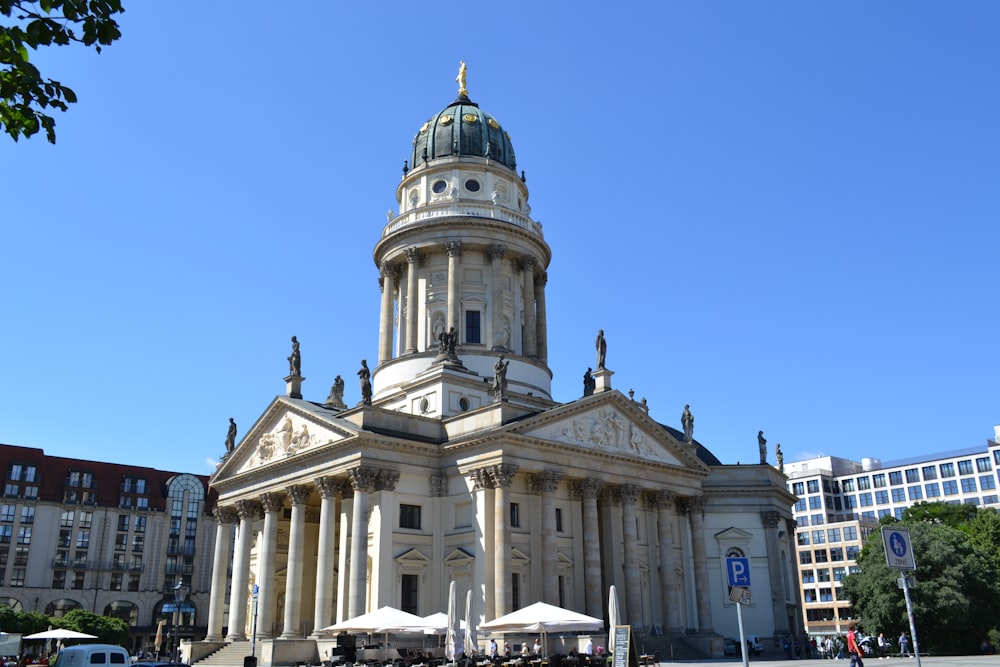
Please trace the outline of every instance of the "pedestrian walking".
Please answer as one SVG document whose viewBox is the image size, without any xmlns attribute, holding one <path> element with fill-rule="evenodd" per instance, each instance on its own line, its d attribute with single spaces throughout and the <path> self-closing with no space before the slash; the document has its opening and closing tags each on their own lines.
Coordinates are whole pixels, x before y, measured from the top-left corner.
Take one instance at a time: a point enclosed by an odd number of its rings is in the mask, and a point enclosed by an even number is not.
<svg viewBox="0 0 1000 667">
<path fill-rule="evenodd" d="M 848 651 L 851 657 L 851 667 L 864 667 L 862 650 L 858 643 L 858 635 L 855 622 L 850 622 L 847 637 Z"/>
<path fill-rule="evenodd" d="M 909 642 L 905 632 L 901 632 L 899 639 L 900 652 L 899 657 L 903 658 L 904 654 L 908 657 L 912 658 L 913 657 L 908 648 Z"/>
</svg>

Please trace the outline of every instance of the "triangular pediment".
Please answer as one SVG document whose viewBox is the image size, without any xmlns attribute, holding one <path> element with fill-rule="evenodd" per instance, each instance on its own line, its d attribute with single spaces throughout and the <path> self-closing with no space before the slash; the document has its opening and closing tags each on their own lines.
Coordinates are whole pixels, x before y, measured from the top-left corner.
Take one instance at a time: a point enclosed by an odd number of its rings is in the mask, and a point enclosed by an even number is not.
<svg viewBox="0 0 1000 667">
<path fill-rule="evenodd" d="M 268 408 L 232 452 L 228 453 L 215 474 L 216 480 L 231 477 L 264 465 L 286 460 L 319 447 L 337 442 L 354 435 L 357 428 L 351 423 L 336 419 L 335 413 L 308 402 L 279 396 Z"/>
<path fill-rule="evenodd" d="M 594 399 L 584 408 L 570 404 L 550 411 L 540 418 L 531 419 L 514 429 L 523 436 L 579 447 L 586 450 L 641 459 L 679 467 L 699 466 L 699 462 L 689 446 L 679 442 L 638 408 L 631 408 L 630 401 L 608 398 L 604 400 Z"/>
</svg>

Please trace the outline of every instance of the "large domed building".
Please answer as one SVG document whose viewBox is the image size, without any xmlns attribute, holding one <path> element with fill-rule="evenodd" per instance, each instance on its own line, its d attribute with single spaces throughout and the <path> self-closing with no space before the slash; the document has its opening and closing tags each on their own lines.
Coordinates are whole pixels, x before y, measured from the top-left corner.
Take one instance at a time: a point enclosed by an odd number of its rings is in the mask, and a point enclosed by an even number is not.
<svg viewBox="0 0 1000 667">
<path fill-rule="evenodd" d="M 680 642 L 708 654 L 721 654 L 723 637 L 739 635 L 725 564 L 727 557 L 748 558 L 753 600 L 744 613 L 748 634 L 771 636 L 801 632 L 791 506 L 783 475 L 769 465 L 724 465 L 696 440 L 653 420 L 643 405 L 615 390 L 599 349 L 591 381 L 581 397 L 553 397 L 547 351 L 546 272 L 552 252 L 530 210 L 529 193 L 504 125 L 468 98 L 462 68 L 458 98 L 418 126 L 396 195 L 398 210 L 376 238 L 373 256 L 381 283 L 377 362 L 358 371 L 363 401 L 347 406 L 340 378 L 326 400 L 304 398 L 296 340 L 284 395 L 277 396 L 220 465 L 211 482 L 220 497 L 207 641 L 192 647 L 192 659 L 228 643 L 231 652 L 255 637 L 264 663 L 287 664 L 324 658 L 333 640 L 323 628 L 387 605 L 422 616 L 446 610 L 449 584 L 454 581 L 462 601 L 469 590 L 480 623 L 540 601 L 606 619 L 609 587 L 616 586 L 624 622 L 654 641 Z"/>
</svg>

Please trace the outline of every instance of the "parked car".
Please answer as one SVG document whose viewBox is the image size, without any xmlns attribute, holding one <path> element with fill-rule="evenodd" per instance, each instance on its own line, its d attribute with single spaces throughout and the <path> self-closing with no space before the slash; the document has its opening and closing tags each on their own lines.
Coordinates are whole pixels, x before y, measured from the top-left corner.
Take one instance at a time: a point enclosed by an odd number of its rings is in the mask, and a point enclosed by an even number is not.
<svg viewBox="0 0 1000 667">
<path fill-rule="evenodd" d="M 741 655 L 739 648 L 739 640 L 737 639 L 729 638 L 725 640 L 724 647 L 724 655 L 729 656 L 736 656 Z"/>
<path fill-rule="evenodd" d="M 749 656 L 759 656 L 763 654 L 764 650 L 763 646 L 760 641 L 758 636 L 748 636 L 746 637 Z M 724 654 L 727 656 L 741 656 L 742 652 L 740 651 L 739 638 L 728 638 L 724 644 Z"/>
</svg>

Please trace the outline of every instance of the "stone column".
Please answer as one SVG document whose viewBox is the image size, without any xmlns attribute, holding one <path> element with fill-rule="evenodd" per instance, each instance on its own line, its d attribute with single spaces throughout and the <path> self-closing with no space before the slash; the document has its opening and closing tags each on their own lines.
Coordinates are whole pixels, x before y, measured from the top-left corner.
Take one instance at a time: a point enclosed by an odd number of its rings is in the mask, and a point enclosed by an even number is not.
<svg viewBox="0 0 1000 667">
<path fill-rule="evenodd" d="M 443 244 L 448 256 L 448 279 L 447 294 L 448 304 L 446 329 L 450 330 L 453 326 L 457 332 L 461 330 L 460 322 L 461 306 L 459 262 L 462 252 L 462 241 L 450 241 Z"/>
<path fill-rule="evenodd" d="M 252 501 L 241 500 L 236 502 L 236 508 L 240 521 L 237 542 L 234 555 L 233 574 L 230 596 L 230 609 L 227 641 L 243 641 L 247 639 L 246 629 L 250 555 L 253 539 L 253 521 L 259 517 L 260 511 L 259 505 Z"/>
<path fill-rule="evenodd" d="M 352 513 L 351 556 L 348 598 L 348 618 L 353 618 L 366 612 L 367 548 L 369 527 L 368 506 L 368 495 L 376 479 L 377 472 L 374 468 L 360 467 L 348 471 L 354 494 Z"/>
<path fill-rule="evenodd" d="M 760 513 L 762 523 L 764 527 L 765 543 L 772 601 L 772 613 L 775 632 L 787 632 L 791 630 L 788 626 L 787 601 L 787 592 L 785 588 L 785 578 L 782 570 L 785 565 L 782 561 L 778 534 L 778 528 L 781 524 L 780 514 L 776 511 L 766 511 Z"/>
<path fill-rule="evenodd" d="M 691 530 L 692 550 L 694 569 L 694 577 L 698 622 L 698 632 L 702 634 L 713 632 L 713 627 L 710 597 L 710 585 L 708 577 L 704 522 L 704 508 L 705 502 L 703 497 L 698 496 L 687 499 L 685 506 Z"/>
<path fill-rule="evenodd" d="M 531 476 L 530 480 L 531 488 L 540 493 L 542 580 L 542 600 L 548 604 L 559 606 L 558 578 L 557 569 L 557 552 L 555 498 L 554 494 L 562 476 L 552 471 L 546 471 Z"/>
<path fill-rule="evenodd" d="M 657 532 L 659 541 L 660 563 L 660 587 L 664 624 L 667 631 L 674 633 L 682 632 L 679 592 L 674 552 L 673 525 L 676 515 L 675 509 L 676 493 L 669 491 L 659 491 L 648 494 L 649 501 L 657 511 Z"/>
<path fill-rule="evenodd" d="M 636 504 L 640 494 L 639 486 L 629 484 L 617 488 L 617 495 L 622 505 L 622 531 L 624 555 L 624 575 L 626 591 L 626 620 L 634 628 L 643 627 L 642 618 L 641 580 L 639 568 L 638 537 L 636 513 Z"/>
<path fill-rule="evenodd" d="M 258 557 L 258 577 L 259 593 L 257 615 L 257 637 L 261 639 L 271 638 L 274 634 L 274 622 L 277 596 L 274 583 L 276 578 L 275 558 L 277 549 L 277 541 L 278 525 L 284 505 L 284 493 L 269 492 L 261 495 L 260 499 L 264 509 L 264 525 Z"/>
<path fill-rule="evenodd" d="M 519 467 L 512 464 L 499 464 L 492 467 L 490 473 L 495 491 L 494 528 L 495 534 L 494 541 L 496 552 L 494 574 L 495 600 L 494 619 L 512 611 L 513 604 L 511 582 L 512 567 L 510 513 L 510 487 Z"/>
<path fill-rule="evenodd" d="M 379 335 L 379 364 L 383 363 L 392 359 L 393 348 L 392 350 L 394 325 L 393 308 L 396 289 L 396 279 L 400 270 L 397 265 L 387 261 L 382 263 L 381 269 L 380 286 L 382 291 L 381 300 Z"/>
<path fill-rule="evenodd" d="M 306 505 L 311 489 L 304 485 L 293 485 L 287 489 L 291 503 L 291 510 L 288 553 L 283 630 L 280 637 L 290 639 L 303 637 L 300 630 L 304 548 L 305 515 Z"/>
<path fill-rule="evenodd" d="M 332 477 L 322 477 L 314 480 L 321 494 L 320 523 L 319 529 L 315 603 L 314 614 L 315 624 L 312 637 L 324 636 L 321 630 L 334 623 L 333 610 L 333 585 L 336 560 L 335 529 L 337 520 L 336 499 L 342 484 Z"/>
<path fill-rule="evenodd" d="M 604 595 L 601 574 L 600 541 L 597 500 L 603 488 L 603 483 L 595 479 L 586 479 L 576 483 L 575 488 L 582 501 L 585 601 L 586 614 L 598 618 L 603 617 L 603 607 Z"/>
<path fill-rule="evenodd" d="M 537 350 L 536 319 L 535 312 L 535 290 L 534 269 L 536 261 L 534 257 L 526 257 L 521 260 L 521 267 L 524 278 L 523 296 L 524 306 L 524 355 L 530 357 L 537 357 Z"/>
<path fill-rule="evenodd" d="M 210 603 L 208 613 L 208 627 L 205 639 L 209 641 L 222 641 L 222 631 L 229 557 L 233 523 L 236 518 L 235 512 L 230 508 L 216 507 L 214 514 L 217 524 L 211 586 Z"/>
<path fill-rule="evenodd" d="M 410 247 L 405 250 L 407 261 L 407 291 L 405 299 L 405 325 L 406 329 L 405 344 L 405 353 L 417 353 L 417 328 L 418 320 L 417 275 L 419 260 L 419 253 L 415 247 Z"/>
<path fill-rule="evenodd" d="M 508 338 L 505 342 L 500 335 L 504 328 L 503 313 L 503 286 L 502 263 L 506 247 L 501 244 L 491 244 L 483 253 L 491 265 L 492 280 L 491 311 L 491 326 L 494 349 L 501 348 L 509 349 L 512 343 L 511 338 L 512 332 L 507 332 Z"/>
<path fill-rule="evenodd" d="M 547 272 L 541 271 L 538 276 L 535 285 L 536 315 L 536 324 L 537 338 L 536 345 L 538 358 L 543 362 L 547 362 L 547 323 L 545 293 L 545 287 L 547 283 Z"/>
</svg>

